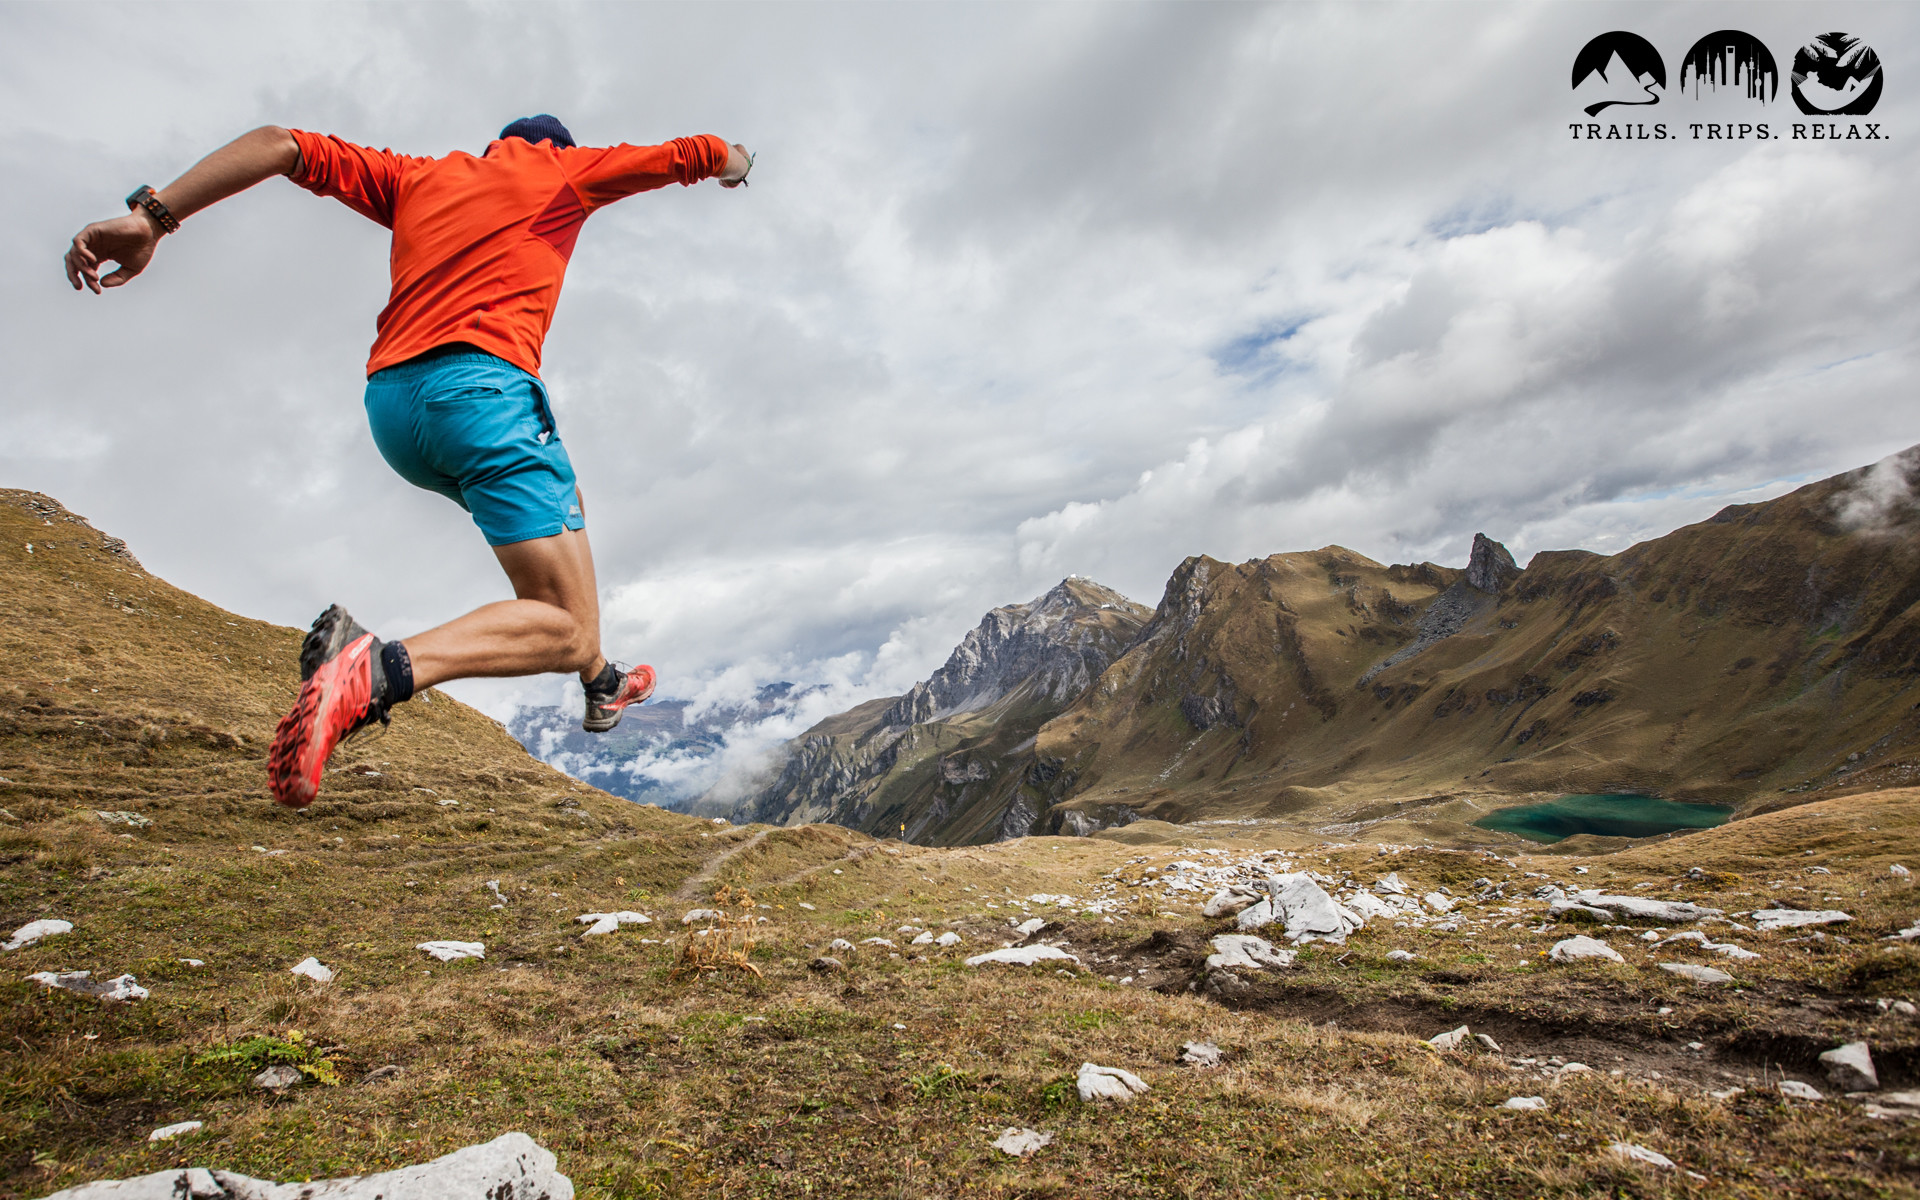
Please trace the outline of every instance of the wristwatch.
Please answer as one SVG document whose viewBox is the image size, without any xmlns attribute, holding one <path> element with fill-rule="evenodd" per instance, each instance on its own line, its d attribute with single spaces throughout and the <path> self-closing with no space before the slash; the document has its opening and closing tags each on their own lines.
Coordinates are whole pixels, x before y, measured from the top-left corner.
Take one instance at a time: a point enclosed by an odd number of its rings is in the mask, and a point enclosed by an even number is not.
<svg viewBox="0 0 1920 1200">
<path fill-rule="evenodd" d="M 129 212 L 136 207 L 142 208 L 155 219 L 164 233 L 177 232 L 181 224 L 172 214 L 149 185 L 143 185 L 125 199 Z"/>
</svg>

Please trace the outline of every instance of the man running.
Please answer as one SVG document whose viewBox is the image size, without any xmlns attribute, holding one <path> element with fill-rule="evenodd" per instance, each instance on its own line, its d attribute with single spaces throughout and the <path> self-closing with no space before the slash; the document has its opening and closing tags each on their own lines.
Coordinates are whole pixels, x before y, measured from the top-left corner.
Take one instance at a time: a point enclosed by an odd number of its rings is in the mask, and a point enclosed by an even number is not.
<svg viewBox="0 0 1920 1200">
<path fill-rule="evenodd" d="M 745 149 L 708 134 L 645 147 L 580 148 L 559 120 L 545 114 L 511 122 L 481 156 L 411 157 L 298 130 L 263 126 L 212 153 L 159 193 L 144 186 L 127 199 L 129 215 L 89 225 L 75 237 L 64 261 L 71 284 L 97 293 L 129 282 L 146 268 L 160 239 L 194 213 L 276 175 L 341 202 L 393 231 L 390 302 L 378 319 L 364 399 L 375 442 L 386 461 L 409 483 L 447 496 L 470 512 L 512 583 L 516 599 L 493 603 L 404 641 L 382 642 L 335 604 L 320 615 L 302 644 L 300 696 L 276 731 L 267 762 L 271 789 L 278 803 L 300 809 L 314 801 L 327 759 L 340 739 L 379 720 L 419 689 L 460 678 L 576 671 L 586 691 L 584 729 L 603 733 L 655 689 L 655 672 L 645 664 L 622 672 L 601 654 L 595 577 L 579 490 L 538 373 L 543 343 L 580 227 L 594 210 L 633 193 L 715 177 L 729 189 L 743 184 L 753 162 Z"/>
</svg>

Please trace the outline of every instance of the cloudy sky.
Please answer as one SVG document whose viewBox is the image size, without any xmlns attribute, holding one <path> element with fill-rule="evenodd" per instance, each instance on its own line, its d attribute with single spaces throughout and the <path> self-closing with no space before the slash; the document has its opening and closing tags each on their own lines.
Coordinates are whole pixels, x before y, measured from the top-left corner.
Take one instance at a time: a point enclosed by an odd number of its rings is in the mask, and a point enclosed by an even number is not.
<svg viewBox="0 0 1920 1200">
<path fill-rule="evenodd" d="M 1084 573 L 1151 605 L 1183 556 L 1238 559 L 1338 543 L 1384 561 L 1462 562 L 1477 530 L 1517 553 L 1576 546 L 1605 552 L 1920 442 L 1915 388 L 1920 10 L 1895 4 L 1388 5 L 1354 4 L 102 5 L 0 4 L 6 221 L 0 227 L 0 337 L 11 371 L 0 413 L 0 485 L 42 489 L 122 537 L 158 575 L 233 610 L 297 626 L 338 600 L 384 636 L 402 636 L 508 593 L 465 513 L 394 478 L 371 444 L 359 401 L 366 352 L 387 287 L 385 231 L 277 179 L 193 219 L 133 285 L 102 298 L 68 292 L 58 258 L 74 231 L 248 127 L 283 123 L 420 155 L 479 150 L 508 119 L 550 110 L 586 145 L 715 132 L 759 152 L 750 189 L 668 188 L 604 209 L 582 232 L 545 359 L 562 431 L 586 490 L 612 656 L 655 663 L 667 695 L 720 697 L 775 678 L 836 684 L 835 703 L 902 690 L 931 671 L 983 612 Z M 1834 28 L 1864 36 L 1886 64 L 1880 142 L 1692 141 L 1690 121 L 1765 121 L 1782 138 L 1799 117 L 1783 85 L 1795 47 Z M 1586 40 L 1612 28 L 1643 33 L 1666 59 L 1665 100 L 1597 119 L 1668 122 L 1678 141 L 1574 141 L 1570 65 Z M 1729 26 L 1755 33 L 1780 60 L 1783 87 L 1774 105 L 1678 95 L 1681 58 L 1697 37 Z M 563 695 L 551 679 L 455 689 L 495 713 Z"/>
</svg>

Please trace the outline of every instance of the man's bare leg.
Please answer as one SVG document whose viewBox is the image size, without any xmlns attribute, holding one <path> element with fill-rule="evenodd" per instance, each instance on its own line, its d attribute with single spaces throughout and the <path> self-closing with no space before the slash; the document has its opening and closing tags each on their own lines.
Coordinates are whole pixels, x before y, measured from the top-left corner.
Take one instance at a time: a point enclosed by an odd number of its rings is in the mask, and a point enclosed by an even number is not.
<svg viewBox="0 0 1920 1200">
<path fill-rule="evenodd" d="M 496 547 L 495 554 L 512 583 L 517 599 L 491 603 L 445 624 L 404 640 L 417 690 L 459 678 L 520 676 L 571 670 L 589 683 L 607 664 L 600 650 L 597 586 L 589 541 L 585 529 Z"/>
</svg>

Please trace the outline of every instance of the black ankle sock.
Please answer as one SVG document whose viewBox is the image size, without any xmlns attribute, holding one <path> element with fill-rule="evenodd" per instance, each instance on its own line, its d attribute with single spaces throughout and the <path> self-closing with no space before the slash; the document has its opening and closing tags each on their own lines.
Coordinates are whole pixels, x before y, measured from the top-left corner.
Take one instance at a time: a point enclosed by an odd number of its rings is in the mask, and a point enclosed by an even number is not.
<svg viewBox="0 0 1920 1200">
<path fill-rule="evenodd" d="M 413 673 L 409 655 L 403 643 L 398 641 L 384 642 L 381 651 L 381 661 L 386 681 L 386 694 L 382 699 L 388 706 L 409 700 L 414 693 Z"/>
<path fill-rule="evenodd" d="M 601 673 L 591 682 L 585 685 L 586 692 L 593 695 L 610 696 L 618 692 L 621 682 L 621 674 L 610 660 L 605 665 Z"/>
</svg>

